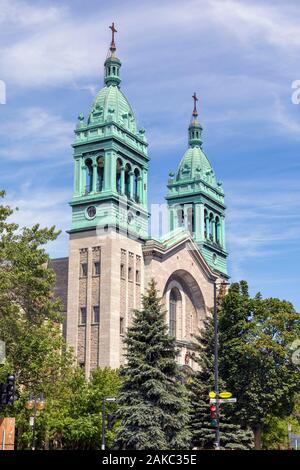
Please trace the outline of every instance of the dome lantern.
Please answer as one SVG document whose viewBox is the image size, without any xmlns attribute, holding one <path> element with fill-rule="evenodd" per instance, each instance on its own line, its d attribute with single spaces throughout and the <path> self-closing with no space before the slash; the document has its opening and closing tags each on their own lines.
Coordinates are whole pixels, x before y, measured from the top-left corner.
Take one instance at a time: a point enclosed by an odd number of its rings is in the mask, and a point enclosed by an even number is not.
<svg viewBox="0 0 300 470">
<path fill-rule="evenodd" d="M 200 146 L 201 148 L 202 142 L 201 136 L 202 132 L 202 128 L 198 120 L 197 103 L 198 99 L 195 92 L 194 93 L 192 97 L 194 101 L 194 108 L 193 110 L 191 122 L 188 130 L 189 136 L 189 146 L 191 147 Z"/>
<path fill-rule="evenodd" d="M 105 68 L 105 72 L 104 81 L 105 85 L 109 86 L 111 85 L 115 86 L 119 86 L 121 82 L 120 73 L 121 62 L 116 55 L 116 47 L 114 37 L 114 35 L 117 31 L 113 22 L 111 26 L 109 26 L 112 32 L 112 38 L 109 50 L 108 55 L 104 64 Z"/>
</svg>

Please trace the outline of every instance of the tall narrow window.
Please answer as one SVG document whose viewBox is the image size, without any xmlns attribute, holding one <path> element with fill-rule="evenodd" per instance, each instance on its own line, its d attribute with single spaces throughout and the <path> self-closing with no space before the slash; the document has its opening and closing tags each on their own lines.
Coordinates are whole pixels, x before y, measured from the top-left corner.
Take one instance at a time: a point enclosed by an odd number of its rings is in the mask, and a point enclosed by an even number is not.
<svg viewBox="0 0 300 470">
<path fill-rule="evenodd" d="M 125 169 L 125 193 L 127 197 L 130 197 L 130 176 L 131 168 L 129 164 L 126 164 Z"/>
<path fill-rule="evenodd" d="M 99 276 L 100 274 L 100 262 L 95 262 L 94 265 L 94 274 L 95 276 Z"/>
<path fill-rule="evenodd" d="M 208 218 L 208 214 L 206 208 L 204 211 L 204 234 L 205 238 L 208 238 L 209 234 L 208 231 L 209 233 Z"/>
<path fill-rule="evenodd" d="M 81 263 L 80 272 L 80 276 L 83 277 L 87 277 L 87 263 Z"/>
<path fill-rule="evenodd" d="M 184 225 L 184 210 L 182 206 L 180 206 L 180 207 L 177 211 L 177 217 L 178 223 L 178 227 L 183 227 Z"/>
<path fill-rule="evenodd" d="M 100 321 L 100 310 L 99 306 L 93 306 L 93 323 L 94 323 L 98 324 Z"/>
<path fill-rule="evenodd" d="M 81 307 L 80 309 L 79 324 L 81 325 L 85 325 L 86 323 L 87 315 L 87 311 L 86 307 Z"/>
<path fill-rule="evenodd" d="M 123 335 L 124 333 L 124 317 L 121 316 L 120 319 L 120 335 Z"/>
<path fill-rule="evenodd" d="M 220 244 L 220 221 L 219 217 L 216 217 L 215 222 L 215 240 L 217 244 Z"/>
<path fill-rule="evenodd" d="M 177 317 L 181 307 L 181 296 L 180 292 L 177 288 L 173 288 L 170 293 L 169 304 L 169 332 L 170 336 L 172 336 L 176 337 L 177 335 Z"/>
<path fill-rule="evenodd" d="M 139 188 L 139 178 L 140 174 L 138 169 L 135 169 L 134 174 L 134 198 L 137 203 L 141 202 L 140 201 Z"/>
<path fill-rule="evenodd" d="M 86 168 L 86 185 L 85 192 L 88 193 L 92 191 L 93 179 L 93 166 L 92 161 L 91 159 L 87 159 L 85 162 Z"/>
<path fill-rule="evenodd" d="M 121 262 L 120 269 L 120 275 L 121 279 L 125 279 L 125 265 L 122 263 Z"/>
<path fill-rule="evenodd" d="M 212 242 L 214 239 L 214 217 L 212 213 L 210 213 L 209 220 L 209 237 Z"/>
<path fill-rule="evenodd" d="M 193 234 L 195 229 L 194 226 L 194 211 L 193 204 L 192 206 L 188 208 L 188 229 L 191 234 Z"/>
<path fill-rule="evenodd" d="M 122 192 L 121 181 L 122 163 L 121 159 L 118 158 L 117 160 L 116 171 L 116 188 L 118 193 L 120 194 Z"/>
<path fill-rule="evenodd" d="M 100 192 L 103 190 L 104 176 L 104 161 L 103 157 L 102 157 L 97 160 L 97 191 Z"/>
</svg>

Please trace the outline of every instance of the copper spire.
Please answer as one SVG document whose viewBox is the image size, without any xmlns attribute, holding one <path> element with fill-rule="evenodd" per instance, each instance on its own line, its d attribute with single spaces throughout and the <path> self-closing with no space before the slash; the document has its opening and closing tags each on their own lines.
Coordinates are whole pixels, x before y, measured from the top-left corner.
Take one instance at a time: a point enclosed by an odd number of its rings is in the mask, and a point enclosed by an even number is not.
<svg viewBox="0 0 300 470">
<path fill-rule="evenodd" d="M 115 27 L 114 21 L 111 26 L 108 27 L 111 29 L 112 33 L 112 38 L 110 48 L 111 52 L 113 52 L 117 49 L 116 48 L 114 40 L 114 35 L 117 31 Z"/>
<path fill-rule="evenodd" d="M 197 107 L 197 103 L 198 99 L 196 95 L 196 92 L 194 92 L 194 95 L 193 93 L 192 97 L 194 101 L 194 103 L 193 116 L 196 117 L 198 116 Z"/>
</svg>

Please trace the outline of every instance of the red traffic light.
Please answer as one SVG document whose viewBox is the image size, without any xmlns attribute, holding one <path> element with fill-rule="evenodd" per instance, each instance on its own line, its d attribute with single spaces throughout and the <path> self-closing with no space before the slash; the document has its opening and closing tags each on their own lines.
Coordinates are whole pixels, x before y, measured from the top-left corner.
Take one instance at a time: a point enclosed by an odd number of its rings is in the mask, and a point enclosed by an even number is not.
<svg viewBox="0 0 300 470">
<path fill-rule="evenodd" d="M 211 405 L 210 408 L 211 413 L 212 412 L 216 412 L 217 410 L 217 409 L 216 405 Z"/>
</svg>

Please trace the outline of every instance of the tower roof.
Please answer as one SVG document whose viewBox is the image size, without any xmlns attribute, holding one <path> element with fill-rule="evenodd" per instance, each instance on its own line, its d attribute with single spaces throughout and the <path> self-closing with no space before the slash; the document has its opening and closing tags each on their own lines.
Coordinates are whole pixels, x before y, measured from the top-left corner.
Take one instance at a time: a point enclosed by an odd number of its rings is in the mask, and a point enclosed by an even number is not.
<svg viewBox="0 0 300 470">
<path fill-rule="evenodd" d="M 176 175 L 176 180 L 179 181 L 199 179 L 207 180 L 212 185 L 217 186 L 217 183 L 212 166 L 202 148 L 202 127 L 198 120 L 197 103 L 198 99 L 195 92 L 192 97 L 194 101 L 194 107 L 190 124 L 188 130 L 188 142 L 189 146 L 180 162 Z"/>
<path fill-rule="evenodd" d="M 104 64 L 105 69 L 104 76 L 104 86 L 97 95 L 92 107 L 92 110 L 89 116 L 88 123 L 89 124 L 100 119 L 102 122 L 113 121 L 136 135 L 137 132 L 137 128 L 135 116 L 132 108 L 128 100 L 124 94 L 120 89 L 121 78 L 120 75 L 121 61 L 116 55 L 116 49 L 115 38 L 114 36 L 117 31 L 114 23 L 109 27 L 112 32 L 112 37 L 107 57 Z"/>
<path fill-rule="evenodd" d="M 207 157 L 203 151 L 199 146 L 194 146 L 188 148 L 183 157 L 180 163 L 177 171 L 176 180 L 179 181 L 195 179 L 209 179 L 211 184 L 215 185 L 217 184 L 215 176 L 211 165 Z"/>
</svg>

